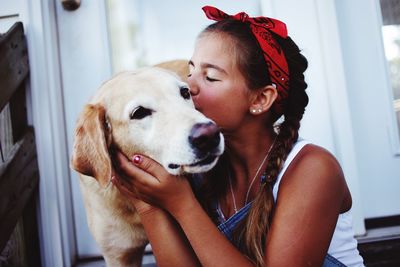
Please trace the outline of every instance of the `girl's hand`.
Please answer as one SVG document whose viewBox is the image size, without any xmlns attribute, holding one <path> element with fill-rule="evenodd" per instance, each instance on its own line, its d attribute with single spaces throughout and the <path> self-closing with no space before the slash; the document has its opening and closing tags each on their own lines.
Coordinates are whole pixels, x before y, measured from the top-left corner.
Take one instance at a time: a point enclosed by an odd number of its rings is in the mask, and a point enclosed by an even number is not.
<svg viewBox="0 0 400 267">
<path fill-rule="evenodd" d="M 188 181 L 185 177 L 175 176 L 170 174 L 157 162 L 147 157 L 140 155 L 135 155 L 131 162 L 121 153 L 117 151 L 116 156 L 119 168 L 125 176 L 123 180 L 124 186 L 120 187 L 128 190 L 124 194 L 133 193 L 130 197 L 131 199 L 137 197 L 149 204 L 161 207 L 165 209 L 172 214 L 175 215 L 179 214 L 190 208 L 191 203 L 195 198 Z"/>
<path fill-rule="evenodd" d="M 131 187 L 129 183 L 125 182 L 126 179 L 122 179 L 121 177 L 117 175 L 113 175 L 111 179 L 112 183 L 117 187 L 121 194 L 125 196 L 132 203 L 139 214 L 140 215 L 144 215 L 152 212 L 158 210 L 158 208 L 147 203 L 138 198 L 138 194 L 135 189 Z"/>
</svg>

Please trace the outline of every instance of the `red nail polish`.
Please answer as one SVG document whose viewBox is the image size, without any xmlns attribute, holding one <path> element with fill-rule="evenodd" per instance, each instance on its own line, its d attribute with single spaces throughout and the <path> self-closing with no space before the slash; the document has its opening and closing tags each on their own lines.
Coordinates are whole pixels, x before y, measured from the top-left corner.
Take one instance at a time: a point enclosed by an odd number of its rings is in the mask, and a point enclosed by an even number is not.
<svg viewBox="0 0 400 267">
<path fill-rule="evenodd" d="M 138 164 L 140 163 L 142 159 L 141 156 L 137 155 L 135 155 L 134 157 L 133 155 L 132 161 L 133 163 Z"/>
</svg>

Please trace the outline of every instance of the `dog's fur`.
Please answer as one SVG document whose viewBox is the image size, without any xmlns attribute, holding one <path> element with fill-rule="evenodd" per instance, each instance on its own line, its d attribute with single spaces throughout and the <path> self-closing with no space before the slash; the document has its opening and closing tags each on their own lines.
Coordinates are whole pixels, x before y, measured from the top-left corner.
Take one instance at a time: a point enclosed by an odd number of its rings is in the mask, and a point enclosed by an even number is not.
<svg viewBox="0 0 400 267">
<path fill-rule="evenodd" d="M 148 242 L 139 217 L 131 203 L 121 195 L 117 188 L 109 181 L 114 172 L 112 161 L 109 152 L 111 147 L 118 149 L 129 158 L 138 153 L 146 155 L 158 161 L 171 174 L 193 173 L 204 172 L 212 168 L 224 149 L 223 138 L 219 132 L 219 144 L 205 156 L 198 156 L 188 140 L 194 125 L 211 123 L 209 119 L 196 110 L 191 99 L 186 99 L 181 95 L 180 90 L 188 87 L 183 81 L 187 76 L 187 61 L 172 61 L 158 66 L 176 71 L 182 79 L 171 72 L 157 67 L 151 67 L 132 72 L 120 73 L 102 85 L 90 103 L 85 106 L 77 122 L 72 159 L 72 166 L 80 175 L 80 183 L 85 205 L 89 227 L 102 252 L 108 266 L 140 266 L 145 246 Z M 215 160 L 204 165 L 197 163 L 210 155 Z M 141 113 L 132 115 L 141 106 Z"/>
</svg>

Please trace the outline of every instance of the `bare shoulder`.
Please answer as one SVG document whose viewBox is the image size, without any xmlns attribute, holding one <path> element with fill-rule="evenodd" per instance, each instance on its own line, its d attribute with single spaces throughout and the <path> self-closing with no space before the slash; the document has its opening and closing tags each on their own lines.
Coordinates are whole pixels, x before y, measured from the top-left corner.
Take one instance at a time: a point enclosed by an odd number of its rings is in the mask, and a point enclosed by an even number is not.
<svg viewBox="0 0 400 267">
<path fill-rule="evenodd" d="M 309 179 L 313 179 L 313 177 L 320 177 L 317 179 L 322 179 L 326 180 L 328 179 L 341 180 L 344 178 L 342 170 L 340 165 L 335 157 L 327 150 L 319 146 L 308 144 L 301 150 L 290 165 L 288 169 L 288 174 L 292 173 L 295 174 L 297 173 L 308 174 L 307 177 L 312 177 Z"/>
<path fill-rule="evenodd" d="M 266 246 L 267 256 L 267 261 L 270 265 L 291 266 L 295 263 L 299 266 L 320 266 L 326 254 L 340 213 L 349 209 L 352 203 L 348 201 L 349 194 L 342 170 L 338 162 L 332 154 L 319 146 L 311 145 L 305 145 L 290 164 L 283 177 L 280 184 L 269 236 Z"/>
<path fill-rule="evenodd" d="M 290 164 L 282 180 L 280 191 L 288 191 L 295 196 L 297 192 L 308 192 L 309 196 L 311 197 L 335 199 L 342 202 L 348 192 L 348 190 L 343 172 L 340 165 L 335 157 L 327 150 L 316 145 L 308 144 L 302 149 Z"/>
</svg>

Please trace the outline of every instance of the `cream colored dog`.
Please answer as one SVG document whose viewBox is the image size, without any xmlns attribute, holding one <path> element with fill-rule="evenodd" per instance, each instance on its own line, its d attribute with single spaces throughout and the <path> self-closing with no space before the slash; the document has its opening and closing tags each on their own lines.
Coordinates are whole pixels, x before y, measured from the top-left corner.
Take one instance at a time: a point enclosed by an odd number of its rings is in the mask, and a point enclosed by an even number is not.
<svg viewBox="0 0 400 267">
<path fill-rule="evenodd" d="M 224 148 L 223 136 L 212 121 L 194 109 L 188 86 L 176 75 L 169 71 L 156 67 L 151 67 L 132 72 L 125 72 L 117 75 L 103 84 L 90 103 L 86 105 L 77 122 L 72 160 L 72 166 L 80 175 L 80 184 L 85 204 L 89 227 L 102 252 L 108 266 L 140 266 L 145 246 L 148 242 L 139 217 L 133 207 L 110 182 L 113 170 L 109 149 L 113 146 L 130 158 L 137 153 L 144 154 L 158 161 L 170 174 L 196 173 L 208 171 L 215 165 Z M 170 69 L 182 68 L 182 64 L 175 62 L 161 66 Z M 185 73 L 179 72 L 184 77 Z"/>
</svg>

